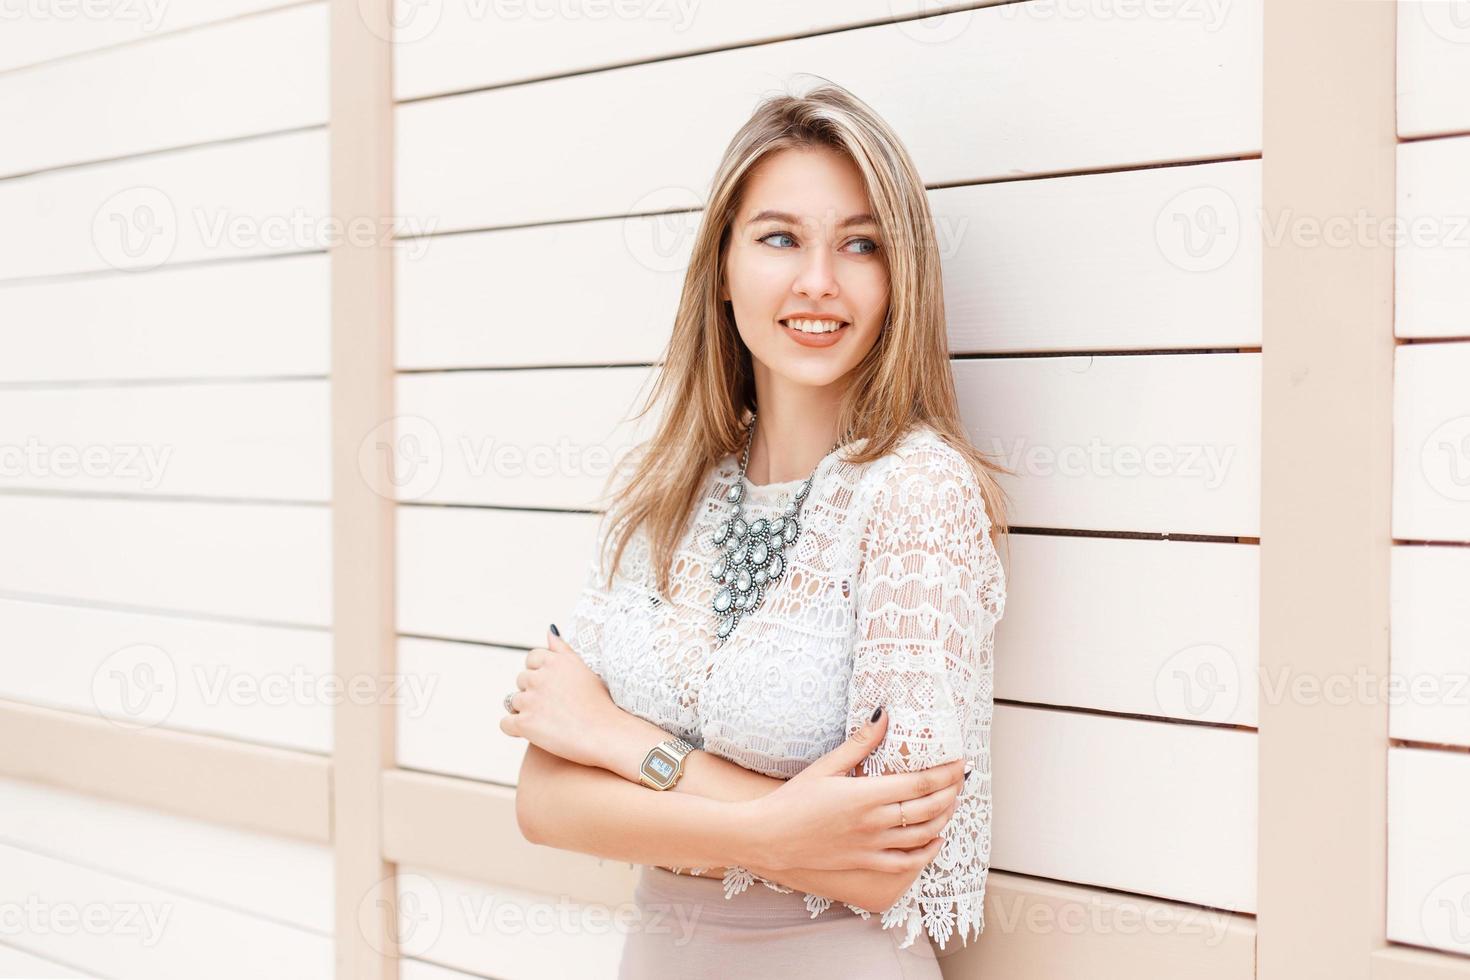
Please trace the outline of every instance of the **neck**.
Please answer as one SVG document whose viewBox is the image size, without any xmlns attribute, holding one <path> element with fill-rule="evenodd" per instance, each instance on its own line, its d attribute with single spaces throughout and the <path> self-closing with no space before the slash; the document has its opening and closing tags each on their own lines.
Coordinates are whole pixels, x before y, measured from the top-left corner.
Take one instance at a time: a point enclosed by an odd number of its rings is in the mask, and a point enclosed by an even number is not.
<svg viewBox="0 0 1470 980">
<path fill-rule="evenodd" d="M 838 437 L 838 412 L 842 390 L 835 385 L 824 388 L 788 385 L 764 392 L 757 384 L 757 421 L 746 470 L 747 479 L 754 484 L 782 483 L 806 478 L 831 450 Z"/>
</svg>

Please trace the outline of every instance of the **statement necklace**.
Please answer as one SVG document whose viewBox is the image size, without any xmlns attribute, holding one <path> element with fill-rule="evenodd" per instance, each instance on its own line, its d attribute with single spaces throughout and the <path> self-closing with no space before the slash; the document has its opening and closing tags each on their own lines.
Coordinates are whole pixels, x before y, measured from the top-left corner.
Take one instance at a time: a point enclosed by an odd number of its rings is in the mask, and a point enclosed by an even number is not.
<svg viewBox="0 0 1470 980">
<path fill-rule="evenodd" d="M 712 598 L 712 607 L 717 617 L 716 642 L 722 644 L 745 614 L 752 612 L 760 605 L 766 590 L 783 576 L 787 564 L 784 553 L 797 539 L 801 529 L 798 516 L 822 461 L 795 490 L 793 499 L 778 517 L 747 522 L 742 513 L 742 502 L 745 496 L 745 475 L 755 427 L 756 414 L 752 411 L 747 442 L 736 481 L 725 495 L 725 500 L 733 506 L 731 515 L 713 534 L 714 545 L 723 553 L 711 569 L 711 577 L 721 585 Z M 827 455 L 831 455 L 843 442 L 839 438 Z"/>
</svg>

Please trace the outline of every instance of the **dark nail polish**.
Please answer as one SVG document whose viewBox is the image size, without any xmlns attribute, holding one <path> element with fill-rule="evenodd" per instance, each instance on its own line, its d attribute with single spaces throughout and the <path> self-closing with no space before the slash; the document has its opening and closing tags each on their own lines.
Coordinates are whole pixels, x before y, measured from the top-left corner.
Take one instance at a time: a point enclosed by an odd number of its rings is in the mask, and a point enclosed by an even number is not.
<svg viewBox="0 0 1470 980">
<path fill-rule="evenodd" d="M 882 706 L 878 706 L 871 715 L 870 720 L 872 722 L 878 722 L 883 710 Z"/>
<path fill-rule="evenodd" d="M 550 629 L 553 635 L 557 636 L 561 635 L 558 628 L 553 622 L 550 626 Z"/>
</svg>

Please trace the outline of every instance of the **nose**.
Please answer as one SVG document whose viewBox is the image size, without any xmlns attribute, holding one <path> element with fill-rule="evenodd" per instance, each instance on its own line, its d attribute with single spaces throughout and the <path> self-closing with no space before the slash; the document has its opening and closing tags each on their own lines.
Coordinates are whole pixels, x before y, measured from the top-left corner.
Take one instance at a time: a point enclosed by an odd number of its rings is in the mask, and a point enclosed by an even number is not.
<svg viewBox="0 0 1470 980">
<path fill-rule="evenodd" d="M 793 291 L 798 294 L 813 299 L 836 296 L 838 292 L 838 284 L 836 279 L 834 258 L 827 249 L 818 248 L 809 250 L 805 253 L 802 265 L 793 284 Z"/>
</svg>

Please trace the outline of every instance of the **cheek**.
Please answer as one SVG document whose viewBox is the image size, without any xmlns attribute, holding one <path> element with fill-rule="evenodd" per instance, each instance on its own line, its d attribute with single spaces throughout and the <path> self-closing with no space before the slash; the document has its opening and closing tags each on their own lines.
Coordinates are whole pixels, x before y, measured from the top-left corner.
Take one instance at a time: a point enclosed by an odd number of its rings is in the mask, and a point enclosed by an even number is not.
<svg viewBox="0 0 1470 980">
<path fill-rule="evenodd" d="M 865 276 L 855 287 L 855 295 L 859 296 L 864 313 L 874 327 L 881 326 L 886 316 L 889 298 L 889 285 L 886 270 L 879 269 Z"/>
</svg>

